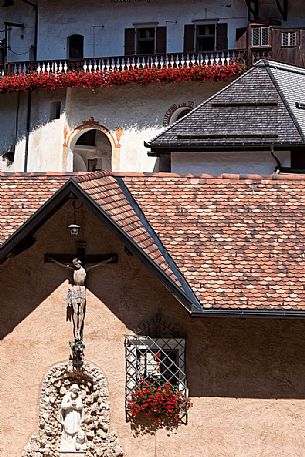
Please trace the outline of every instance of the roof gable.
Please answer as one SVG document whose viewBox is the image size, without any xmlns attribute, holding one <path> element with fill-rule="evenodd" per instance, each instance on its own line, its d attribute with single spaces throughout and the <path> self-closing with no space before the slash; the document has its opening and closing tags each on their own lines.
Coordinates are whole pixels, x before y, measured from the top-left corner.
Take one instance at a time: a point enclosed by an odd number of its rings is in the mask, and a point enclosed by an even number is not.
<svg viewBox="0 0 305 457">
<path fill-rule="evenodd" d="M 65 184 L 5 241 L 0 250 L 0 258 L 18 252 L 18 245 L 32 234 L 73 194 L 84 201 L 97 217 L 113 229 L 131 251 L 150 267 L 169 290 L 192 315 L 205 316 L 213 315 L 298 316 L 305 317 L 305 293 L 304 284 L 305 258 L 302 245 L 305 233 L 305 181 L 303 176 L 291 175 L 275 175 L 271 177 L 226 175 L 218 178 L 206 176 L 182 176 L 171 174 L 152 174 L 112 175 L 99 172 L 72 177 L 67 176 Z M 5 228 L 6 219 L 10 222 L 10 213 L 2 206 L 1 221 Z M 24 205 L 34 196 L 21 186 Z M 10 198 L 19 202 L 20 192 L 18 182 Z M 31 189 L 31 182 L 36 176 L 28 177 L 27 188 Z M 37 186 L 37 194 L 46 192 L 43 187 Z"/>
<path fill-rule="evenodd" d="M 232 148 L 245 149 L 250 146 L 262 149 L 274 145 L 282 145 L 289 144 L 296 145 L 304 143 L 304 136 L 302 129 L 305 125 L 305 110 L 295 110 L 295 98 L 302 99 L 301 92 L 305 90 L 305 72 L 297 73 L 289 72 L 287 68 L 295 68 L 286 65 L 284 70 L 280 65 L 274 66 L 273 62 L 261 61 L 236 80 L 189 113 L 151 141 L 149 145 L 152 151 L 166 150 L 207 150 Z M 287 81 L 293 73 L 292 81 L 288 86 Z M 298 89 L 294 88 L 289 89 L 289 86 L 298 86 Z"/>
<path fill-rule="evenodd" d="M 144 217 L 140 218 L 131 204 L 130 200 L 116 179 L 108 173 L 99 172 L 72 176 L 67 175 L 65 180 L 59 179 L 51 184 L 46 175 L 44 180 L 34 174 L 24 175 L 23 179 L 14 184 L 13 176 L 8 176 L 10 183 L 5 183 L 5 175 L 2 175 L 2 195 L 9 204 L 13 214 L 13 223 L 5 233 L 3 239 L 4 243 L 0 247 L 0 262 L 6 260 L 11 255 L 15 255 L 22 251 L 22 243 L 26 249 L 32 245 L 29 240 L 38 228 L 42 225 L 73 195 L 77 198 L 82 198 L 92 211 L 105 222 L 121 237 L 128 247 L 153 269 L 165 285 L 188 310 L 196 309 L 201 310 L 200 305 L 194 293 L 183 276 L 175 266 L 168 254 Z M 4 228 L 11 217 L 7 211 L 0 208 L 1 219 Z M 25 210 L 33 199 L 30 211 Z M 41 182 L 49 184 L 46 191 Z M 23 184 L 27 177 L 27 186 Z M 47 194 L 51 197 L 46 201 Z M 38 206 L 40 201 L 43 206 Z M 16 204 L 13 203 L 16 197 Z M 23 203 L 19 204 L 20 199 Z"/>
</svg>

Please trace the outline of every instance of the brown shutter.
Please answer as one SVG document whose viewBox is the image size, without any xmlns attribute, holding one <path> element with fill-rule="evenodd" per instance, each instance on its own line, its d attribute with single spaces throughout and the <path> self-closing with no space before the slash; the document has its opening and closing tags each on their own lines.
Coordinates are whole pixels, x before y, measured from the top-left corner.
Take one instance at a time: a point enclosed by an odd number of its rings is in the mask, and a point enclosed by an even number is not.
<svg viewBox="0 0 305 457">
<path fill-rule="evenodd" d="M 246 49 L 247 47 L 247 27 L 243 27 L 241 28 L 237 28 L 236 31 L 236 37 L 235 48 L 238 49 Z"/>
<path fill-rule="evenodd" d="M 167 43 L 166 44 L 167 38 L 167 31 L 166 27 L 157 27 L 156 30 L 156 53 L 158 54 L 162 54 L 166 53 Z"/>
<path fill-rule="evenodd" d="M 194 25 L 185 25 L 184 28 L 184 52 L 194 52 L 194 35 L 195 29 Z"/>
<path fill-rule="evenodd" d="M 216 25 L 216 49 L 219 50 L 227 50 L 228 48 L 228 24 L 226 23 L 220 23 Z"/>
<path fill-rule="evenodd" d="M 125 55 L 134 55 L 135 53 L 135 29 L 133 28 L 128 28 L 130 29 L 125 29 Z"/>
</svg>

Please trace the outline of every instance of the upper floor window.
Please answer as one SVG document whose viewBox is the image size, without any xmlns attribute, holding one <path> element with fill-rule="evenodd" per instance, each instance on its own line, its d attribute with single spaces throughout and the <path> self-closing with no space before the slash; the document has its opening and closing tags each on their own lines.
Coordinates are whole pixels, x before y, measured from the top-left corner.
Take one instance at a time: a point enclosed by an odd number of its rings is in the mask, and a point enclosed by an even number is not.
<svg viewBox="0 0 305 457">
<path fill-rule="evenodd" d="M 184 26 L 184 52 L 202 52 L 220 50 L 226 50 L 228 47 L 228 30 L 227 23 L 207 24 L 188 24 Z"/>
<path fill-rule="evenodd" d="M 59 101 L 53 101 L 55 102 L 51 102 L 50 107 L 50 120 L 60 119 L 61 111 L 61 102 Z"/>
<path fill-rule="evenodd" d="M 215 49 L 216 32 L 215 28 L 215 24 L 210 24 L 212 25 L 198 25 L 196 28 L 196 50 L 197 52 L 206 51 L 210 51 Z"/>
<path fill-rule="evenodd" d="M 68 37 L 68 58 L 71 59 L 82 59 L 84 54 L 83 50 L 84 46 L 84 37 L 81 35 L 79 35 L 75 34 L 77 35 L 72 35 Z"/>
<path fill-rule="evenodd" d="M 137 27 L 135 28 L 125 29 L 125 55 L 135 55 L 133 54 L 142 55 L 161 54 L 166 53 L 166 27 Z"/>
<path fill-rule="evenodd" d="M 296 32 L 282 32 L 281 36 L 282 38 L 282 47 L 295 47 L 296 45 Z"/>
<path fill-rule="evenodd" d="M 260 27 L 252 27 L 252 39 L 251 39 L 253 48 L 254 47 L 259 47 L 270 46 L 269 29 L 269 27 L 264 27 L 258 26 Z"/>
<path fill-rule="evenodd" d="M 136 30 L 136 50 L 137 54 L 151 54 L 155 53 L 155 43 L 156 39 L 155 34 L 155 28 L 140 28 Z"/>
</svg>

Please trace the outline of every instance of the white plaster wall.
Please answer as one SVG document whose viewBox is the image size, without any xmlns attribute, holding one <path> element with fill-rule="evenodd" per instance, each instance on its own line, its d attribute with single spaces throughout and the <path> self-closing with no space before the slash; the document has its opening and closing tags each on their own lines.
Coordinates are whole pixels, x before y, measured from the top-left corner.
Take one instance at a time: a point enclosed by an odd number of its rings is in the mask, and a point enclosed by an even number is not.
<svg viewBox="0 0 305 457">
<path fill-rule="evenodd" d="M 66 90 L 48 91 L 41 89 L 33 92 L 32 99 L 32 110 L 31 115 L 32 127 L 29 142 L 28 171 L 62 171 L 63 155 L 64 130 L 65 120 L 65 100 Z M 62 106 L 61 111 L 61 115 L 59 119 L 50 120 L 51 102 L 60 101 Z"/>
<path fill-rule="evenodd" d="M 182 82 L 178 84 L 172 84 L 161 86 L 154 84 L 143 86 L 133 85 L 122 87 L 105 88 L 93 93 L 89 90 L 69 89 L 66 106 L 66 114 L 68 130 L 72 131 L 86 120 L 92 117 L 115 135 L 114 130 L 121 127 L 123 131 L 120 141 L 119 160 L 117 166 L 113 161 L 113 171 L 153 171 L 156 163 L 156 158 L 147 156 L 148 149 L 144 145 L 144 141 L 149 141 L 163 130 L 163 118 L 167 110 L 174 104 L 192 101 L 197 105 L 228 83 L 224 82 L 212 82 L 206 81 L 202 83 L 190 82 Z M 65 171 L 72 171 L 68 167 Z"/>
<path fill-rule="evenodd" d="M 197 105 L 225 86 L 227 82 L 206 81 L 201 83 L 195 82 L 182 82 L 177 84 L 140 86 L 135 84 L 119 87 L 104 88 L 93 92 L 87 89 L 74 89 L 51 91 L 40 89 L 32 93 L 32 111 L 31 116 L 32 124 L 29 142 L 28 171 L 72 171 L 73 165 L 73 160 L 68 160 L 64 144 L 71 133 L 85 121 L 92 117 L 109 131 L 116 141 L 115 129 L 123 128 L 118 151 L 118 160 L 113 160 L 113 171 L 155 171 L 156 158 L 146 156 L 148 150 L 144 145 L 144 141 L 148 142 L 163 130 L 163 118 L 167 111 L 172 105 L 191 102 Z M 12 94 L 5 96 L 0 96 L 0 119 L 4 119 L 0 126 L 0 136 L 1 148 L 14 142 L 15 134 L 16 108 L 16 95 Z M 7 167 L 6 161 L 0 161 L 0 171 L 24 171 L 24 158 L 27 110 L 27 93 L 21 94 L 17 141 L 14 165 Z M 50 121 L 50 104 L 55 101 L 62 101 L 62 114 L 59 120 Z"/>
<path fill-rule="evenodd" d="M 183 50 L 183 38 L 184 24 L 200 19 L 219 19 L 219 21 L 228 23 L 228 42 L 229 48 L 233 48 L 235 44 L 235 28 L 247 26 L 247 9 L 245 0 L 192 0 L 188 1 L 162 0 L 87 0 L 84 4 L 83 0 L 74 0 L 72 5 L 70 0 L 64 0 L 57 2 L 50 0 L 39 0 L 38 59 L 42 60 L 67 58 L 67 37 L 73 34 L 84 34 L 85 57 L 98 57 L 124 54 L 124 28 L 133 27 L 133 23 L 158 22 L 158 26 L 167 26 L 167 46 L 168 52 L 178 52 Z M 32 7 L 25 4 L 20 0 L 16 0 L 14 7 L 0 8 L 0 39 L 4 39 L 4 21 L 10 21 L 24 23 L 25 27 L 22 32 L 16 28 L 11 28 L 9 43 L 8 58 L 9 62 L 28 60 L 30 48 L 34 41 L 34 11 Z M 305 16 L 304 1 L 289 2 L 288 21 L 283 21 L 276 6 L 275 0 L 260 1 L 260 17 L 272 17 L 281 20 L 283 25 L 290 26 L 304 26 Z"/>
<path fill-rule="evenodd" d="M 244 0 L 225 1 L 221 0 L 195 0 L 185 1 L 163 0 L 87 0 L 84 5 L 83 0 L 75 0 L 72 7 L 70 0 L 64 0 L 60 2 L 56 2 L 49 0 L 41 0 L 39 12 L 39 42 L 38 59 L 65 59 L 67 55 L 67 37 L 73 34 L 84 34 L 85 57 L 101 56 L 124 55 L 124 28 L 133 27 L 133 23 L 158 22 L 158 26 L 167 26 L 167 46 L 168 52 L 183 51 L 183 39 L 184 25 L 198 19 L 213 19 L 218 18 L 220 22 L 228 22 L 229 48 L 233 48 L 235 43 L 235 28 L 247 25 L 247 9 Z M 226 4 L 232 5 L 226 8 Z"/>
<path fill-rule="evenodd" d="M 177 173 L 185 174 L 190 173 L 197 175 L 205 173 L 213 175 L 219 175 L 223 173 L 252 174 L 259 174 L 264 175 L 273 173 L 275 168 L 276 164 L 269 151 L 255 152 L 248 152 L 228 152 L 224 153 L 216 152 L 181 153 L 177 152 L 171 154 L 171 171 Z M 290 167 L 290 152 L 275 152 L 283 167 L 284 166 Z"/>
<path fill-rule="evenodd" d="M 5 35 L 5 27 L 4 22 L 12 22 L 21 24 L 25 24 L 23 29 L 11 27 L 8 33 L 8 61 L 18 61 L 29 60 L 30 56 L 30 48 L 34 43 L 34 34 L 35 14 L 33 8 L 19 0 L 15 0 L 15 6 L 3 8 L 2 6 L 3 2 L 0 3 L 0 40 L 4 39 Z"/>
</svg>

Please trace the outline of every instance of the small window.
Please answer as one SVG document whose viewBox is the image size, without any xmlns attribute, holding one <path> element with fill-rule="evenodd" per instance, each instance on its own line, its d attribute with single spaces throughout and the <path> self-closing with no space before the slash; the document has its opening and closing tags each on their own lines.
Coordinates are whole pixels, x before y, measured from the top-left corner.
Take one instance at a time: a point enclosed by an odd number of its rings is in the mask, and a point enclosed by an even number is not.
<svg viewBox="0 0 305 457">
<path fill-rule="evenodd" d="M 98 159 L 96 158 L 92 159 L 88 159 L 87 168 L 87 169 L 89 172 L 93 172 L 97 170 L 97 163 Z"/>
<path fill-rule="evenodd" d="M 84 37 L 81 35 L 71 35 L 68 39 L 68 58 L 71 59 L 82 59 L 83 57 Z"/>
<path fill-rule="evenodd" d="M 253 27 L 252 30 L 252 46 L 255 47 L 259 47 L 270 46 L 269 33 L 269 28 L 267 27 Z"/>
<path fill-rule="evenodd" d="M 216 40 L 215 24 L 208 24 L 206 25 L 198 25 L 196 28 L 196 50 L 197 52 L 208 51 L 213 51 L 215 48 L 215 38 Z"/>
<path fill-rule="evenodd" d="M 295 47 L 296 45 L 296 32 L 282 32 L 282 47 Z"/>
<path fill-rule="evenodd" d="M 50 104 L 50 120 L 52 120 L 59 119 L 61 114 L 61 102 L 59 101 L 55 101 Z"/>
<path fill-rule="evenodd" d="M 8 148 L 2 156 L 3 159 L 6 159 L 8 168 L 9 167 L 14 163 L 15 153 L 15 146 L 12 145 L 12 146 Z"/>
<path fill-rule="evenodd" d="M 96 146 L 96 129 L 92 129 L 82 134 L 78 139 L 76 143 L 76 145 L 91 146 Z"/>
<path fill-rule="evenodd" d="M 185 367 L 185 338 L 152 338 L 148 336 L 129 336 L 125 338 L 126 358 L 126 404 L 127 410 L 129 404 L 128 399 L 130 399 L 133 391 L 143 381 L 154 382 L 156 381 L 162 385 L 168 382 L 177 388 L 182 393 L 187 394 L 187 389 Z"/>
<path fill-rule="evenodd" d="M 137 42 L 136 45 L 137 54 L 154 54 L 155 52 L 155 28 L 138 28 L 136 31 Z"/>
</svg>

